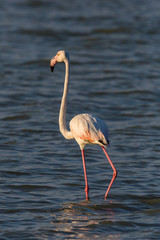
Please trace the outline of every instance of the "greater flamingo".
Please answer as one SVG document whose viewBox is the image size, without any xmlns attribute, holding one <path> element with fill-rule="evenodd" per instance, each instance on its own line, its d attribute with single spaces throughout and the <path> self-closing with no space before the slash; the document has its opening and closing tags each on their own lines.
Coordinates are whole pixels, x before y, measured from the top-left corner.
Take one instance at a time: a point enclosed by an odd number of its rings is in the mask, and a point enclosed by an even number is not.
<svg viewBox="0 0 160 240">
<path fill-rule="evenodd" d="M 69 56 L 67 52 L 63 51 L 59 51 L 56 55 L 56 56 L 51 59 L 50 64 L 51 70 L 53 73 L 54 67 L 58 62 L 64 62 L 65 64 L 65 77 L 63 94 L 61 102 L 60 110 L 59 115 L 59 125 L 60 131 L 65 138 L 68 139 L 75 139 L 79 145 L 81 150 L 84 171 L 85 181 L 85 185 L 86 200 L 89 200 L 89 189 L 87 177 L 86 166 L 85 162 L 84 149 L 86 144 L 97 144 L 101 146 L 113 170 L 113 176 L 110 183 L 105 195 L 105 199 L 106 199 L 110 189 L 117 175 L 117 171 L 112 162 L 105 148 L 109 144 L 108 131 L 107 125 L 100 119 L 89 114 L 81 114 L 77 115 L 71 119 L 70 124 L 70 131 L 67 129 L 65 120 L 66 108 L 68 88 L 69 76 Z"/>
</svg>

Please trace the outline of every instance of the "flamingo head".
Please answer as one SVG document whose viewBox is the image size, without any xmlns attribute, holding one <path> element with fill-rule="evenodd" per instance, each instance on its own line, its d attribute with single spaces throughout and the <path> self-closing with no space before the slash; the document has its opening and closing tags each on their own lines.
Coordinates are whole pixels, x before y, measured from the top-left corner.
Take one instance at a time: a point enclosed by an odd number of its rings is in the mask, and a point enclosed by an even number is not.
<svg viewBox="0 0 160 240">
<path fill-rule="evenodd" d="M 58 51 L 58 52 L 55 57 L 53 57 L 50 61 L 51 72 L 53 72 L 55 65 L 59 62 L 63 62 L 67 59 L 69 59 L 69 56 L 67 52 L 66 54 L 66 52 L 62 50 L 63 51 Z"/>
</svg>

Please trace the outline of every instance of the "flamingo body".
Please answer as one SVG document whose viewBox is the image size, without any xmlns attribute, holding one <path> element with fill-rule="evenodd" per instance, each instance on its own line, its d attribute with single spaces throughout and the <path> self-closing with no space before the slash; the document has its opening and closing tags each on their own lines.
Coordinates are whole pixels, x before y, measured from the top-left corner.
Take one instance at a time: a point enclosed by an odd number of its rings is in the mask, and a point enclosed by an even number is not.
<svg viewBox="0 0 160 240">
<path fill-rule="evenodd" d="M 74 138 L 77 142 L 79 145 L 81 150 L 83 150 L 86 144 L 99 144 L 100 146 L 104 146 L 108 144 L 109 144 L 108 133 L 108 128 L 106 124 L 100 119 L 89 114 L 78 114 L 80 115 L 76 115 L 70 122 L 70 129 L 72 133 Z"/>
<path fill-rule="evenodd" d="M 64 86 L 63 92 L 60 109 L 59 116 L 59 125 L 60 131 L 65 138 L 68 139 L 75 139 L 79 145 L 81 150 L 82 155 L 82 159 L 84 171 L 85 181 L 86 186 L 85 188 L 86 196 L 86 200 L 90 199 L 89 198 L 89 189 L 87 177 L 86 164 L 85 165 L 84 147 L 88 144 L 97 144 L 101 146 L 113 170 L 113 176 L 110 183 L 105 195 L 105 199 L 106 199 L 110 189 L 117 175 L 117 171 L 112 162 L 105 148 L 109 144 L 108 133 L 108 128 L 104 121 L 92 115 L 88 114 L 81 114 L 77 115 L 71 119 L 70 124 L 70 131 L 67 129 L 65 120 L 66 108 L 67 101 L 68 87 L 70 73 L 69 64 L 69 54 L 64 51 L 59 51 L 56 55 L 56 56 L 51 59 L 50 64 L 52 73 L 55 66 L 58 62 L 64 62 L 66 68 Z"/>
</svg>

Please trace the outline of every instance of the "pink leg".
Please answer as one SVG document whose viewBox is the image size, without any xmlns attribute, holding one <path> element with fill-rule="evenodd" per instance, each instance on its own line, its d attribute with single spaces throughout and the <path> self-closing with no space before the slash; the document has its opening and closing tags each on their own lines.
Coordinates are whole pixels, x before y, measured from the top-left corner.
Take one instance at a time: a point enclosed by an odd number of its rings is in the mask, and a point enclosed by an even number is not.
<svg viewBox="0 0 160 240">
<path fill-rule="evenodd" d="M 102 147 L 102 148 L 111 166 L 113 170 L 113 176 L 108 188 L 105 195 L 105 199 L 107 199 L 107 196 L 114 181 L 117 176 L 117 171 L 112 162 L 107 152 L 103 146 Z"/>
<path fill-rule="evenodd" d="M 85 158 L 84 154 L 84 150 L 81 150 L 82 154 L 82 158 L 84 171 L 85 180 L 86 188 L 85 186 L 86 197 L 87 202 L 89 199 L 89 189 L 87 177 L 86 169 Z"/>
</svg>

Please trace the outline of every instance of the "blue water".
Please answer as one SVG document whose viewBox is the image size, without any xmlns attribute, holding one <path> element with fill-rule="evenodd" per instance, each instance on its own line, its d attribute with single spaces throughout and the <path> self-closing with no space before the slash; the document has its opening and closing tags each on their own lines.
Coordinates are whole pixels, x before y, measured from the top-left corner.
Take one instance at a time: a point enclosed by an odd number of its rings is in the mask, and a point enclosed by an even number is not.
<svg viewBox="0 0 160 240">
<path fill-rule="evenodd" d="M 6 0 L 0 2 L 0 31 L 1 35 L 0 48 L 0 128 L 1 132 L 0 149 L 0 240 L 53 239 L 101 239 L 116 240 L 159 239 L 160 233 L 160 176 L 159 172 L 160 162 L 160 86 L 159 82 L 160 76 L 160 2 L 156 0 L 150 1 L 146 0 L 86 1 L 33 0 L 33 1 Z M 85 201 L 85 184 L 80 150 L 76 142 L 64 139 L 59 131 L 58 118 L 60 103 L 63 89 L 64 73 L 64 64 L 56 65 L 54 73 L 50 72 L 49 61 L 61 48 L 66 50 L 70 53 L 71 69 L 71 77 L 67 109 L 67 123 L 75 115 L 81 113 L 91 113 L 107 122 L 110 132 L 110 139 L 111 147 L 107 150 L 118 171 L 118 175 L 105 202 L 104 197 L 105 193 L 112 176 L 112 169 L 99 146 L 87 146 L 85 151 L 90 191 L 90 201 Z"/>
</svg>

